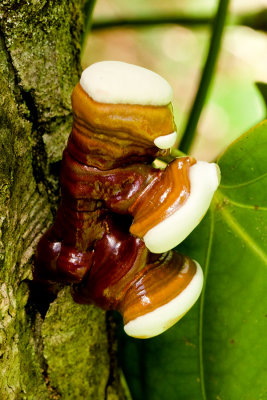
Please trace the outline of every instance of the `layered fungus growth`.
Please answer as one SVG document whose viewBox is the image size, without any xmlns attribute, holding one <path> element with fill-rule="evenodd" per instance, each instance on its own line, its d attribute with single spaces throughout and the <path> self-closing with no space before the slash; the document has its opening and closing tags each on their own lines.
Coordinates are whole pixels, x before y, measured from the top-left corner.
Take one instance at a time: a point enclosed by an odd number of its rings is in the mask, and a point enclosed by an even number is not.
<svg viewBox="0 0 267 400">
<path fill-rule="evenodd" d="M 172 250 L 194 229 L 206 212 L 219 182 L 219 170 L 216 164 L 198 161 L 191 157 L 176 158 L 163 169 L 153 168 L 152 163 L 155 158 L 168 156 L 171 148 L 178 141 L 172 110 L 172 89 L 164 79 L 155 73 L 141 67 L 114 61 L 95 63 L 82 72 L 81 80 L 74 89 L 72 99 L 74 118 L 72 130 L 63 157 L 61 173 L 61 201 L 54 224 L 44 235 L 39 242 L 36 255 L 34 273 L 35 280 L 52 284 L 58 282 L 71 284 L 73 297 L 76 302 L 96 305 L 106 310 L 115 309 L 123 315 L 125 333 L 138 338 L 148 338 L 162 333 L 182 317 L 198 299 L 202 289 L 203 275 L 200 265 L 188 257 Z"/>
</svg>

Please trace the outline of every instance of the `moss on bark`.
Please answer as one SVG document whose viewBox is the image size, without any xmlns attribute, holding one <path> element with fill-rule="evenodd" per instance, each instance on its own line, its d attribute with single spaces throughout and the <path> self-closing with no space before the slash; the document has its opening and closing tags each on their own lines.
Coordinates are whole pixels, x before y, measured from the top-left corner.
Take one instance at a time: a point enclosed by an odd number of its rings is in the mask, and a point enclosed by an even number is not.
<svg viewBox="0 0 267 400">
<path fill-rule="evenodd" d="M 59 294 L 57 299 L 51 304 L 42 327 L 42 332 L 44 347 L 44 354 L 48 364 L 48 373 L 50 380 L 50 384 L 55 388 L 57 392 L 62 394 L 64 399 L 70 400 L 74 398 L 87 399 L 85 398 L 100 399 L 105 398 L 106 385 L 109 375 L 109 364 L 108 341 L 106 329 L 102 328 L 106 326 L 105 312 L 94 307 L 95 306 L 79 305 L 74 303 L 70 294 L 69 288 L 65 288 Z"/>
<path fill-rule="evenodd" d="M 106 324 L 105 313 L 93 307 L 80 306 L 72 302 L 68 287 L 64 289 L 55 301 L 51 303 L 48 312 L 41 315 L 33 302 L 30 287 L 32 259 L 37 241 L 52 221 L 51 209 L 58 199 L 58 162 L 72 123 L 70 97 L 80 73 L 80 40 L 84 24 L 83 9 L 87 0 L 2 0 L 0 6 L 0 200 L 0 394 L 1 400 L 92 399 L 126 399 L 125 391 L 121 385 L 117 366 L 114 362 L 114 339 L 110 333 L 110 324 Z"/>
</svg>

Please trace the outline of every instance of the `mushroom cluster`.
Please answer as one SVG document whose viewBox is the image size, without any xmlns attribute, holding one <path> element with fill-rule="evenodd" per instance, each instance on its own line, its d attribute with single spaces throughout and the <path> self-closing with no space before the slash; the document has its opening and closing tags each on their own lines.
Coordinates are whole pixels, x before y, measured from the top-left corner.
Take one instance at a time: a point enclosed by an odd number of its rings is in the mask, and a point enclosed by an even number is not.
<svg viewBox="0 0 267 400">
<path fill-rule="evenodd" d="M 164 79 L 155 73 L 144 68 L 120 62 L 106 61 L 91 65 L 82 74 L 81 79 L 74 89 L 72 99 L 74 118 L 72 130 L 63 157 L 61 172 L 61 201 L 54 224 L 42 237 L 37 248 L 34 271 L 35 280 L 42 282 L 71 284 L 73 299 L 79 303 L 94 304 L 106 310 L 111 309 L 119 311 L 123 315 L 125 332 L 129 335 L 140 338 L 152 337 L 161 333 L 178 321 L 192 306 L 200 295 L 203 283 L 203 273 L 198 263 L 172 249 L 185 239 L 196 226 L 207 211 L 220 179 L 220 172 L 216 164 L 196 160 L 192 157 L 181 157 L 173 160 L 163 169 L 153 168 L 152 163 L 155 158 L 169 156 L 170 148 L 176 144 L 177 136 L 172 110 L 172 89 Z"/>
</svg>

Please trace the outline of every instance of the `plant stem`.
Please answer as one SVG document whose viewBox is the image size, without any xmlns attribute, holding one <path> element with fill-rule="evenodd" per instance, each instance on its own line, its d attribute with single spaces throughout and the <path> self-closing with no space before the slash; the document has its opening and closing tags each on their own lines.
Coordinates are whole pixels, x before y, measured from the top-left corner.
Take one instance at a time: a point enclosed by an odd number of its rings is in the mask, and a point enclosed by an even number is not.
<svg viewBox="0 0 267 400">
<path fill-rule="evenodd" d="M 218 56 L 224 27 L 226 19 L 229 0 L 220 0 L 217 12 L 213 24 L 213 30 L 209 49 L 208 54 L 205 65 L 203 69 L 202 75 L 194 102 L 191 109 L 186 127 L 179 147 L 183 152 L 188 153 L 192 145 L 196 135 L 196 129 L 200 116 L 203 107 L 205 102 L 215 69 L 216 63 Z"/>
<path fill-rule="evenodd" d="M 80 57 L 82 58 L 85 47 L 86 39 L 89 32 L 92 26 L 92 20 L 93 12 L 96 2 L 96 0 L 87 0 L 84 6 L 84 15 L 88 16 L 87 17 L 85 21 L 84 27 L 84 31 L 82 36 L 81 45 L 81 53 Z"/>
<path fill-rule="evenodd" d="M 152 15 L 129 18 L 123 17 L 117 19 L 99 18 L 92 22 L 91 26 L 91 30 L 94 31 L 116 28 L 137 28 L 148 27 L 156 25 L 176 24 L 192 28 L 210 25 L 214 19 L 211 15 L 197 16 L 170 14 L 163 15 L 159 14 L 160 15 Z M 232 16 L 228 23 L 235 25 L 243 25 L 248 26 L 256 30 L 260 30 L 267 31 L 267 9 L 262 9 L 262 10 L 236 16 Z"/>
<path fill-rule="evenodd" d="M 99 19 L 93 22 L 92 26 L 92 30 L 100 30 L 113 28 L 124 27 L 133 27 L 137 28 L 147 26 L 169 24 L 177 24 L 187 26 L 201 26 L 209 24 L 212 22 L 213 18 L 212 16 L 205 16 L 201 17 L 195 16 L 182 16 L 170 14 L 171 15 L 164 15 L 142 16 L 134 18 L 105 19 Z"/>
</svg>

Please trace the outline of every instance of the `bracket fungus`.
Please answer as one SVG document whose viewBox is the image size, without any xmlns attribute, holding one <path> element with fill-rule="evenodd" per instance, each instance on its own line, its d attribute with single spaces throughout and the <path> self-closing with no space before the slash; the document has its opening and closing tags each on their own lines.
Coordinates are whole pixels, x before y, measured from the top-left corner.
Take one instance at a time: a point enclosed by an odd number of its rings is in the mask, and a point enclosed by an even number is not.
<svg viewBox="0 0 267 400">
<path fill-rule="evenodd" d="M 177 135 L 171 106 L 172 88 L 162 77 L 144 68 L 120 62 L 107 61 L 91 65 L 82 74 L 81 79 L 74 89 L 72 96 L 74 118 L 72 130 L 63 157 L 61 172 L 61 202 L 53 225 L 44 235 L 39 242 L 35 259 L 34 278 L 40 282 L 71 284 L 74 301 L 86 304 L 94 304 L 105 309 L 115 309 L 123 315 L 125 333 L 138 338 L 148 338 L 162 333 L 182 317 L 192 306 L 200 295 L 203 283 L 203 273 L 198 263 L 172 250 L 195 228 L 207 210 L 220 179 L 219 169 L 216 164 L 198 161 L 191 157 L 182 157 L 175 159 L 164 169 L 154 168 L 151 164 L 155 158 L 167 156 L 177 139 Z"/>
</svg>

